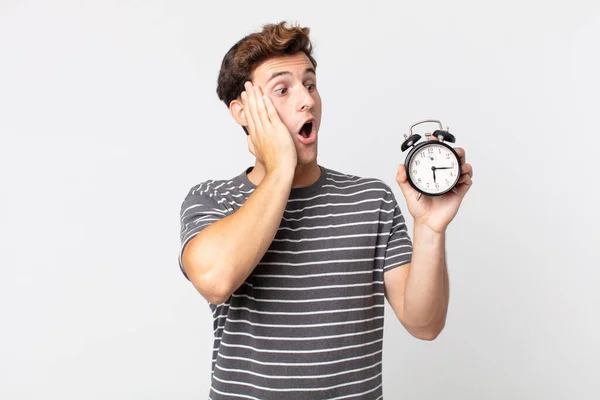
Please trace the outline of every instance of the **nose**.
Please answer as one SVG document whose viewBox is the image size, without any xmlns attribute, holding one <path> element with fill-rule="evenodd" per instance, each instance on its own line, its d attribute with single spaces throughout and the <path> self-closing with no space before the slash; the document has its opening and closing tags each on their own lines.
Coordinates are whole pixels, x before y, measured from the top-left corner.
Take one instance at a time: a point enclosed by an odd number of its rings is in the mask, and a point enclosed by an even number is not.
<svg viewBox="0 0 600 400">
<path fill-rule="evenodd" d="M 303 85 L 302 85 L 299 104 L 300 105 L 299 110 L 300 111 L 305 111 L 309 110 L 314 106 L 315 102 L 314 98 L 313 97 L 307 88 Z"/>
</svg>

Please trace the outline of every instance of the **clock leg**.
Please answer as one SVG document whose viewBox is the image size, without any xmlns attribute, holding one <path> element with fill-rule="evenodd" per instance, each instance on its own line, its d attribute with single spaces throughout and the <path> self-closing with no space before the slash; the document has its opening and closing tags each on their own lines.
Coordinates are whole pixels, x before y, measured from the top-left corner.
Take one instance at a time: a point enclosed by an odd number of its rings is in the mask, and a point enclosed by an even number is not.
<svg viewBox="0 0 600 400">
<path fill-rule="evenodd" d="M 457 191 L 456 187 L 455 187 L 451 189 L 451 191 L 457 194 L 458 194 L 458 189 Z"/>
<path fill-rule="evenodd" d="M 422 193 L 418 193 L 417 196 L 417 201 L 420 200 L 420 199 L 422 195 Z"/>
</svg>

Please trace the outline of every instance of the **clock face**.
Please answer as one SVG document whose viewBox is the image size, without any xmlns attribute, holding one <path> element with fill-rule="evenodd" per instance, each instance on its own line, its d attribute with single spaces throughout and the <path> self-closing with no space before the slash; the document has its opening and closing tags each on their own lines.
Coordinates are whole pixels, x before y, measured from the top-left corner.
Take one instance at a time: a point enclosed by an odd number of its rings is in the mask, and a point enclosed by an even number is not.
<svg viewBox="0 0 600 400">
<path fill-rule="evenodd" d="M 444 145 L 434 142 L 418 148 L 412 156 L 407 167 L 407 171 L 413 183 L 417 188 L 426 193 L 435 195 L 444 193 L 450 190 L 455 185 L 459 178 L 460 173 L 459 166 L 459 161 L 453 151 Z"/>
</svg>

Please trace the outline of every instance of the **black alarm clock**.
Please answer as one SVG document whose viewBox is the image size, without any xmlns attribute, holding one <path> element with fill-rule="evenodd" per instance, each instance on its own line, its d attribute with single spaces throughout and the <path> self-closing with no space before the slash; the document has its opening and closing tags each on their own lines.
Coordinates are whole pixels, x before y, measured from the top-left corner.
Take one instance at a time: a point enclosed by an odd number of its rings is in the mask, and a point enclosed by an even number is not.
<svg viewBox="0 0 600 400">
<path fill-rule="evenodd" d="M 405 165 L 408 181 L 413 188 L 419 192 L 417 200 L 423 195 L 432 196 L 440 196 L 451 191 L 457 192 L 456 187 L 462 171 L 459 157 L 454 148 L 445 142 L 455 143 L 455 138 L 449 131 L 449 127 L 444 130 L 440 120 L 423 120 L 412 125 L 409 131 L 411 135 L 404 135 L 405 140 L 401 147 L 402 152 L 410 149 L 405 160 Z M 416 143 L 421 139 L 421 135 L 413 133 L 413 127 L 426 123 L 437 123 L 440 127 L 432 133 L 426 133 L 426 141 Z M 439 140 L 428 140 L 431 134 Z"/>
</svg>

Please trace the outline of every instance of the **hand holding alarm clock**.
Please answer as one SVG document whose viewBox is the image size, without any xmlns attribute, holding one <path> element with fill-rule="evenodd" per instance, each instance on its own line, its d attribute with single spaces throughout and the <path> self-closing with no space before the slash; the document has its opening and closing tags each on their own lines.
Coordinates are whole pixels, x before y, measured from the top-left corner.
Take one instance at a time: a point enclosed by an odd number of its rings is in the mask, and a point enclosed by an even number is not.
<svg viewBox="0 0 600 400">
<path fill-rule="evenodd" d="M 408 151 L 404 164 L 399 165 L 396 180 L 406 200 L 407 207 L 415 222 L 415 228 L 428 227 L 432 232 L 442 233 L 456 215 L 464 197 L 472 185 L 473 167 L 466 162 L 466 154 L 464 149 L 459 147 L 454 148 L 447 143 L 454 143 L 456 138 L 449 132 L 449 128 L 443 129 L 441 122 L 437 120 L 424 120 L 411 125 L 409 135 L 404 135 L 405 139 L 401 147 L 402 152 Z M 420 141 L 421 135 L 413 133 L 413 127 L 425 123 L 435 123 L 439 127 L 431 133 L 424 134 L 428 140 Z"/>
<path fill-rule="evenodd" d="M 436 120 L 425 120 L 413 124 L 410 128 L 410 137 L 404 134 L 405 140 L 401 147 L 402 151 L 410 150 L 406 157 L 405 163 L 408 181 L 419 193 L 417 200 L 424 194 L 430 196 L 440 196 L 452 190 L 456 193 L 455 189 L 462 172 L 459 154 L 446 142 L 455 143 L 455 137 L 449 133 L 449 129 L 444 130 L 440 121 Z M 430 135 L 426 133 L 427 141 L 416 143 L 421 139 L 421 135 L 412 133 L 412 129 L 418 125 L 431 122 L 439 124 L 440 129 L 434 131 L 432 135 L 439 140 L 429 140 Z"/>
</svg>

